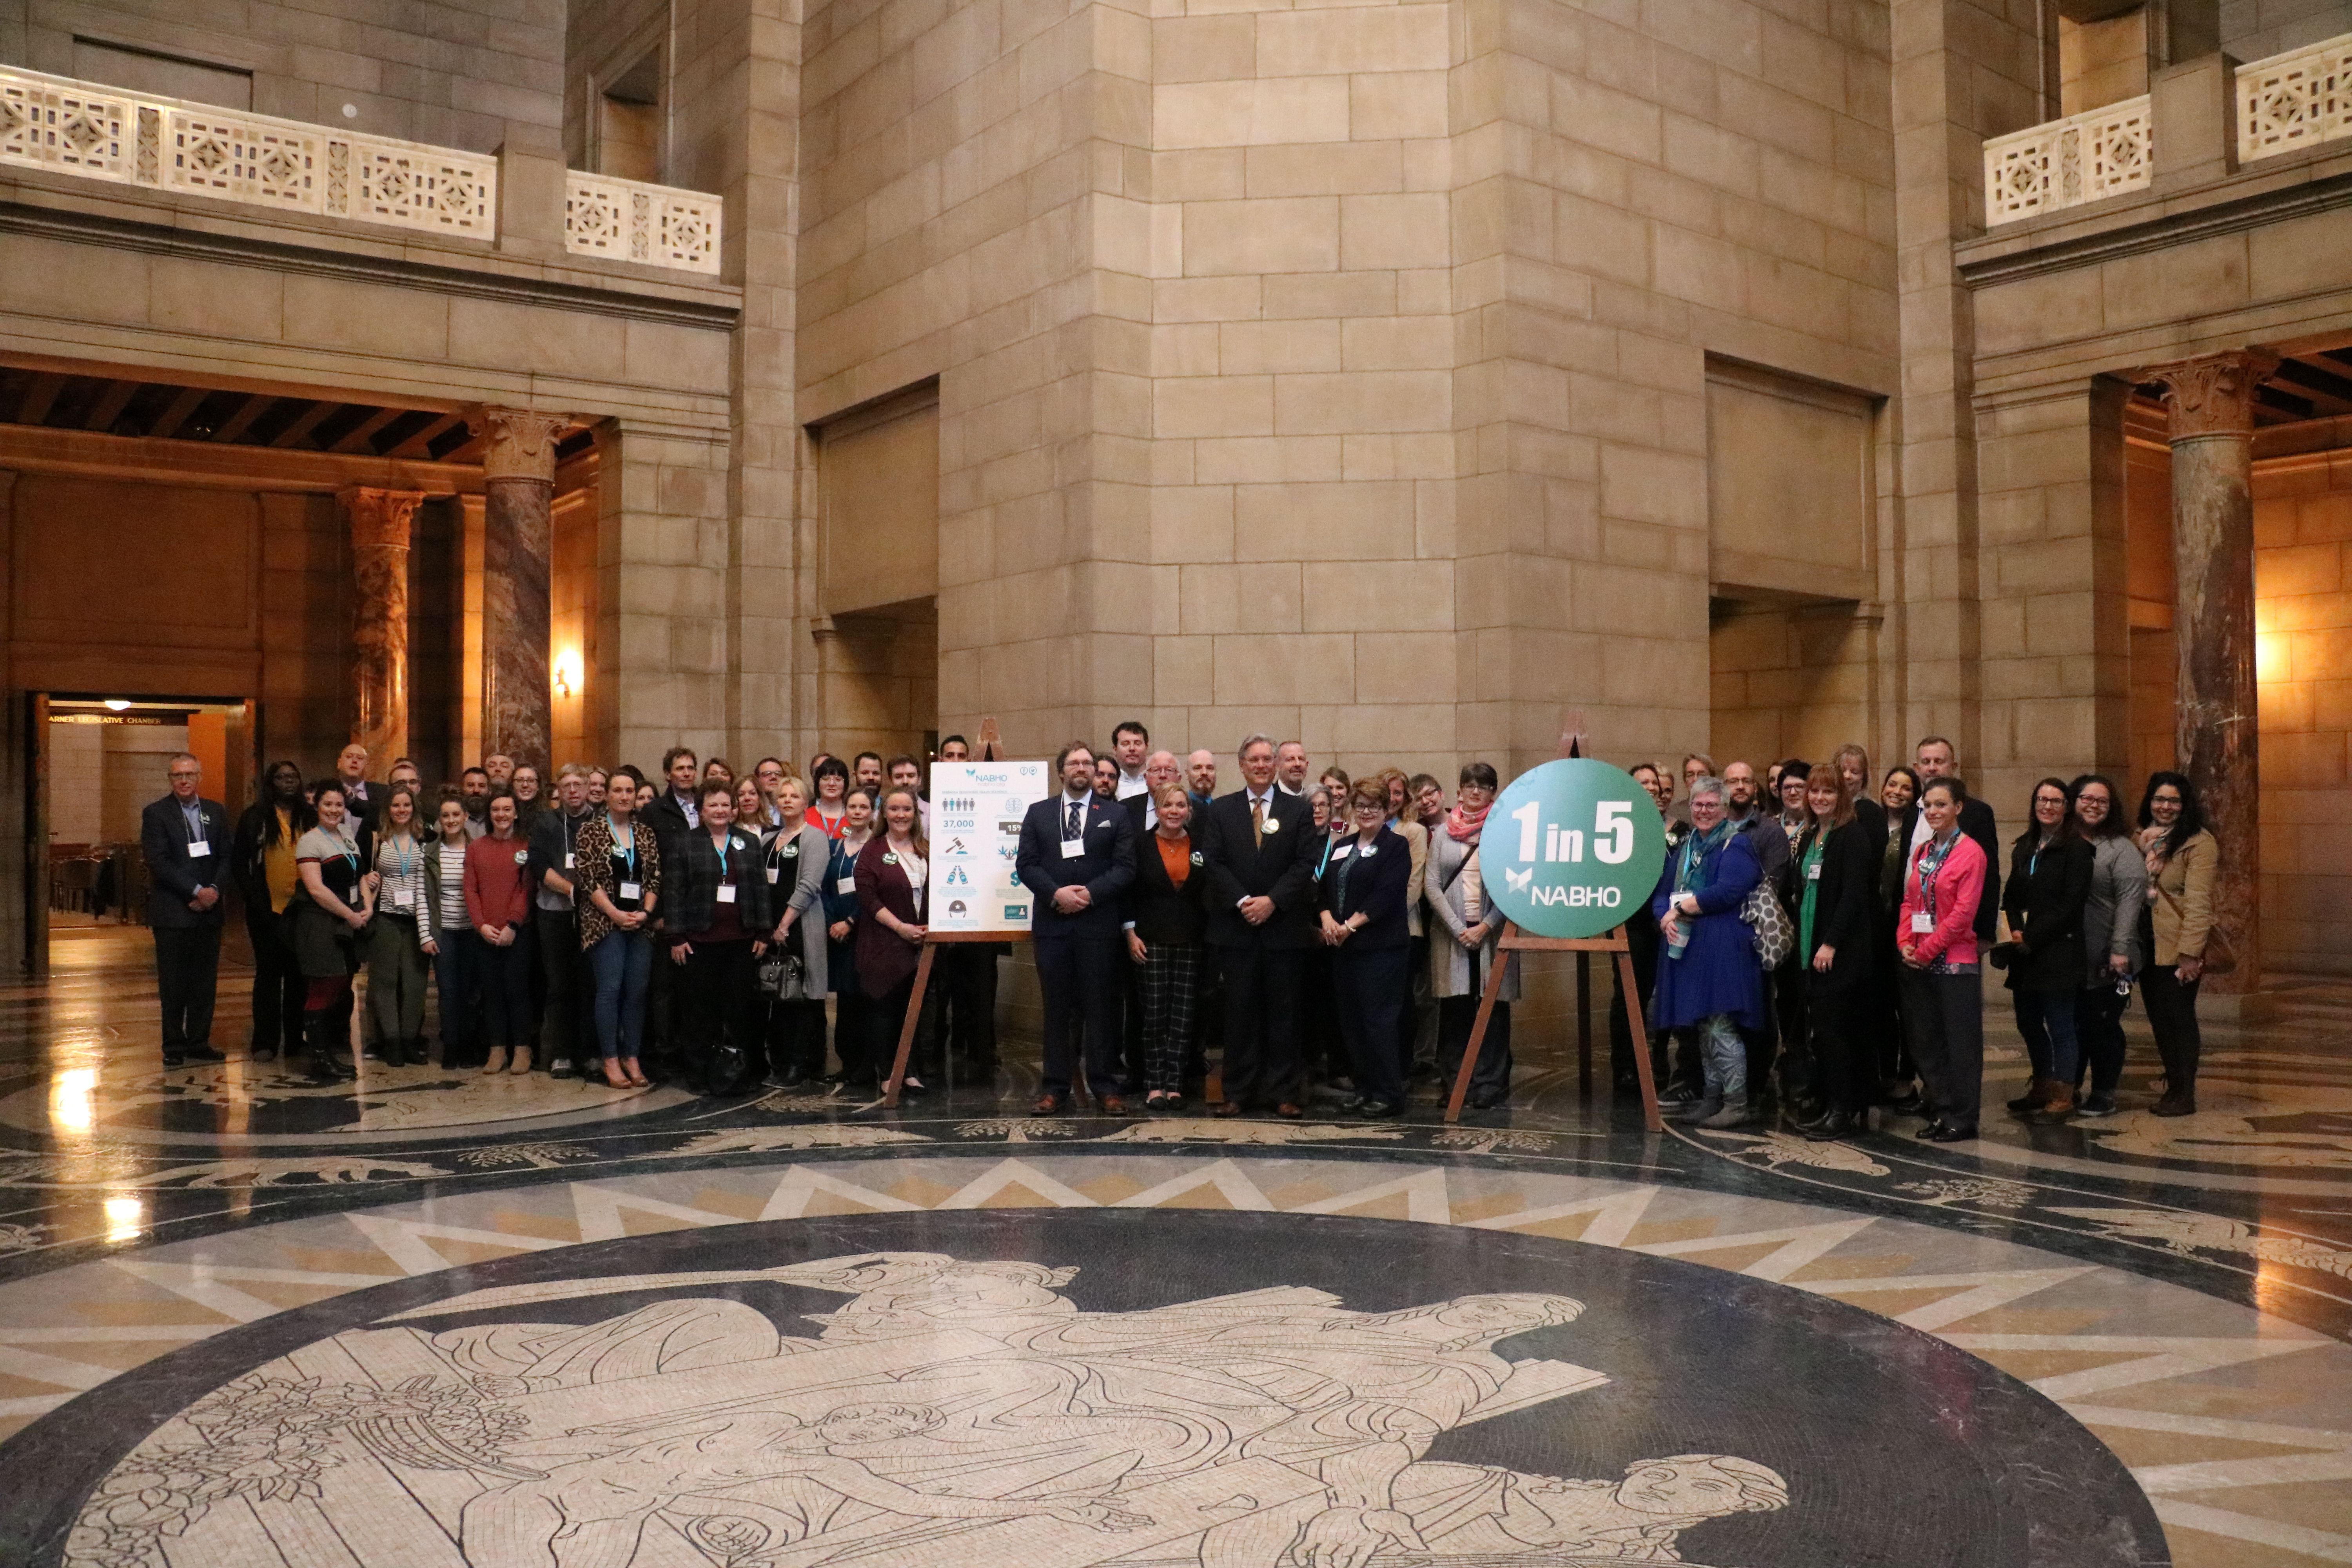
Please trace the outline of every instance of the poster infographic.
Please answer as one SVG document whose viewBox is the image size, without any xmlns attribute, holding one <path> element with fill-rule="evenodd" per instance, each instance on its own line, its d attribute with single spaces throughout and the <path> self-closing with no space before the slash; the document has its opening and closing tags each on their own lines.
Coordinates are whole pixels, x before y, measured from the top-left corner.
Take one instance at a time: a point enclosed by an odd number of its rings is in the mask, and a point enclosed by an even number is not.
<svg viewBox="0 0 2352 1568">
<path fill-rule="evenodd" d="M 1032 894 L 1014 879 L 1014 863 L 1023 820 L 1029 806 L 1051 793 L 1049 761 L 936 762 L 930 767 L 932 872 L 939 879 L 932 890 L 929 928 L 941 932 L 1026 932 L 1031 925 Z"/>
</svg>

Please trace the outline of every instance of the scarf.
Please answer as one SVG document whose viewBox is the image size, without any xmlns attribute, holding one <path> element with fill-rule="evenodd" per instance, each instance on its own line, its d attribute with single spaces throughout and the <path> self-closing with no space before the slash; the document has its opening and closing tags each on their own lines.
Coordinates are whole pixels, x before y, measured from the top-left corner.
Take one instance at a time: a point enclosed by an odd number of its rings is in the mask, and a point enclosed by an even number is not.
<svg viewBox="0 0 2352 1568">
<path fill-rule="evenodd" d="M 1680 851 L 1675 880 L 1675 892 L 1703 890 L 1711 884 L 1714 863 L 1718 853 L 1728 841 L 1735 828 L 1734 822 L 1727 816 L 1705 833 L 1694 831 L 1685 840 Z"/>
<path fill-rule="evenodd" d="M 1459 842 L 1472 842 L 1477 839 L 1486 818 L 1492 808 L 1491 801 L 1488 806 L 1481 809 L 1474 816 L 1467 814 L 1458 803 L 1449 811 L 1446 820 L 1446 830 L 1450 837 Z"/>
</svg>

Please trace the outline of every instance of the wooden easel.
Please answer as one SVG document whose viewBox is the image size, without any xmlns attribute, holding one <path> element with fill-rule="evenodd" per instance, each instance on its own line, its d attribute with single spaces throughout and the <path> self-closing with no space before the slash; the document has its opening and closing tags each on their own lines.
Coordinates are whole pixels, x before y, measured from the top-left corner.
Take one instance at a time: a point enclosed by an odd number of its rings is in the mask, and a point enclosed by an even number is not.
<svg viewBox="0 0 2352 1568">
<path fill-rule="evenodd" d="M 927 927 L 891 1072 L 884 1087 L 882 1106 L 897 1110 L 919 1022 L 938 945 L 953 943 L 1027 942 L 1031 938 L 1028 931 L 941 932 Z M 984 717 L 979 728 L 979 762 L 1000 761 L 1001 734 L 994 716 Z"/>
<path fill-rule="evenodd" d="M 1028 931 L 941 932 L 927 929 L 890 1076 L 885 1085 L 882 1104 L 886 1109 L 897 1109 L 918 1028 L 938 945 L 954 943 L 1027 942 L 1031 938 Z"/>
<path fill-rule="evenodd" d="M 1498 945 L 1501 952 L 1613 952 L 1616 956 L 1618 986 L 1627 1014 L 1647 1131 L 1664 1131 L 1651 1062 L 1646 1026 L 1627 939 L 1622 924 L 1604 937 L 1578 939 L 1549 938 L 1529 935 L 1507 920 Z M 1509 961 L 1500 958 L 1490 966 L 1479 1006 L 1443 1120 L 1450 1125 L 1459 1121 Z"/>
</svg>

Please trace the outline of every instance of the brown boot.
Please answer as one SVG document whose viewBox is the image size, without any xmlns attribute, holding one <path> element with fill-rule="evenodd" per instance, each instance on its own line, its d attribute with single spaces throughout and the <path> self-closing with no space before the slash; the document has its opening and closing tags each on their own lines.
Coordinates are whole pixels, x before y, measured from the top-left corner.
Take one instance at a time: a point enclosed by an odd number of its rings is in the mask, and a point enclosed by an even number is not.
<svg viewBox="0 0 2352 1568">
<path fill-rule="evenodd" d="M 2075 1110 L 2075 1100 L 2072 1087 L 2062 1080 L 2051 1079 L 2042 1081 L 2043 1100 L 2039 1108 L 2026 1114 L 2024 1120 L 2034 1125 L 2061 1125 L 2071 1120 Z"/>
<path fill-rule="evenodd" d="M 2006 1109 L 2013 1115 L 2029 1118 L 2045 1105 L 2053 1080 L 2037 1077 L 2031 1080 L 2024 1093 L 2006 1102 Z"/>
</svg>

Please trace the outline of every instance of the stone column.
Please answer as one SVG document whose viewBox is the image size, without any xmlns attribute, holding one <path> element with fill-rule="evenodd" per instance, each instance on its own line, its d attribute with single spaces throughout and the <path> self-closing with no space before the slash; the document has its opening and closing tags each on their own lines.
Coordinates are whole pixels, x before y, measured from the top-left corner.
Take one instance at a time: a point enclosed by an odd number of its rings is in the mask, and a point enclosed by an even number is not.
<svg viewBox="0 0 2352 1568">
<path fill-rule="evenodd" d="M 2221 845 L 2221 868 L 2214 896 L 2217 926 L 2229 937 L 2238 960 L 2236 970 L 2210 983 L 2219 992 L 2249 992 L 2258 988 L 2259 792 L 2252 480 L 2252 413 L 2257 389 L 2278 363 L 2275 354 L 2242 350 L 2152 366 L 2145 376 L 2164 385 L 2169 416 L 2177 648 L 2176 746 L 2178 763 L 2197 789 L 2208 825 Z"/>
<path fill-rule="evenodd" d="M 485 489 L 484 529 L 482 753 L 502 752 L 545 770 L 550 761 L 552 720 L 550 676 L 551 532 L 551 514 L 557 437 L 572 422 L 567 416 L 488 406 L 468 414 L 468 427 L 481 439 Z"/>
<path fill-rule="evenodd" d="M 351 528 L 354 598 L 352 626 L 352 739 L 368 748 L 373 776 L 383 777 L 394 760 L 406 753 L 409 742 L 409 602 L 408 572 L 412 521 L 423 492 L 353 487 L 337 496 Z"/>
</svg>

